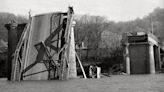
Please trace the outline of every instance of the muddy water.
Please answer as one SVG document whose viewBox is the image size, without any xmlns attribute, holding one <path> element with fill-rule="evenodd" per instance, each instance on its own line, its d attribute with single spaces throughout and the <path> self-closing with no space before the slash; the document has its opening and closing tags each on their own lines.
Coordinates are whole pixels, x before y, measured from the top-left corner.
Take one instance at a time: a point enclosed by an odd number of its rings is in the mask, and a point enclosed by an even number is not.
<svg viewBox="0 0 164 92">
<path fill-rule="evenodd" d="M 77 79 L 61 81 L 60 80 L 48 81 L 30 81 L 14 82 L 9 82 L 4 80 L 0 80 L 0 92 L 164 92 L 164 74 L 158 74 L 154 75 L 130 75 L 132 76 L 124 75 L 116 75 L 109 77 L 104 77 L 100 79 Z"/>
</svg>

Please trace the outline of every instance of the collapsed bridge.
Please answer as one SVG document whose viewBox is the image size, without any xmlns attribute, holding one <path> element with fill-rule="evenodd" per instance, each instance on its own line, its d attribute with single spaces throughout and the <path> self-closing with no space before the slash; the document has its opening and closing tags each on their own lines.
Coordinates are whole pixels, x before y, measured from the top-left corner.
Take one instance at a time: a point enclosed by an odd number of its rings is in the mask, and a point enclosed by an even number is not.
<svg viewBox="0 0 164 92">
<path fill-rule="evenodd" d="M 28 80 L 45 80 L 60 79 L 62 80 L 72 78 L 76 78 L 77 76 L 76 63 L 76 59 L 78 57 L 75 51 L 74 32 L 74 26 L 75 24 L 73 20 L 73 16 L 74 12 L 72 7 L 69 7 L 69 8 L 68 12 L 58 12 L 39 15 L 37 15 L 33 17 L 31 17 L 29 22 L 25 27 L 23 31 L 19 37 L 18 38 L 19 42 L 11 43 L 9 44 L 12 44 L 8 47 L 12 49 L 9 49 L 9 54 L 10 52 L 8 63 L 9 74 L 8 75 L 8 79 L 13 81 Z M 14 35 L 12 33 L 14 29 L 14 25 L 10 25 L 9 32 L 9 37 Z M 83 72 L 84 77 L 86 78 L 84 70 L 81 63 L 79 59 L 78 59 L 79 61 L 80 66 Z M 14 39 L 11 37 L 9 42 L 13 42 Z M 19 32 L 16 33 L 19 34 Z"/>
</svg>

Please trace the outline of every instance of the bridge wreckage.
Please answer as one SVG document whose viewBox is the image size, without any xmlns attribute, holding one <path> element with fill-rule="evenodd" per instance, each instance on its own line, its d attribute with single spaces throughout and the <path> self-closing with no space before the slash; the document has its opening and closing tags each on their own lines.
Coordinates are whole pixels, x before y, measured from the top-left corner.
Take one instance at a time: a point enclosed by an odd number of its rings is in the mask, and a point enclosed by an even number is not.
<svg viewBox="0 0 164 92">
<path fill-rule="evenodd" d="M 68 12 L 58 12 L 39 15 L 37 15 L 33 17 L 31 17 L 29 23 L 25 26 L 24 30 L 19 38 L 19 41 L 15 47 L 15 51 L 13 52 L 8 52 L 13 54 L 9 57 L 8 65 L 9 69 L 9 74 L 8 79 L 12 81 L 29 80 L 46 80 L 59 79 L 63 80 L 71 78 L 76 78 L 77 76 L 76 63 L 76 58 L 78 60 L 84 76 L 85 79 L 86 77 L 84 70 L 80 61 L 75 51 L 74 32 L 74 27 L 75 23 L 73 20 L 73 16 L 74 12 L 72 7 L 69 7 L 69 8 Z M 13 36 L 12 32 L 11 32 L 14 27 L 14 25 L 10 25 L 9 36 L 11 35 Z M 15 40 L 13 38 L 9 38 L 9 40 Z M 9 42 L 10 45 L 10 41 Z"/>
</svg>

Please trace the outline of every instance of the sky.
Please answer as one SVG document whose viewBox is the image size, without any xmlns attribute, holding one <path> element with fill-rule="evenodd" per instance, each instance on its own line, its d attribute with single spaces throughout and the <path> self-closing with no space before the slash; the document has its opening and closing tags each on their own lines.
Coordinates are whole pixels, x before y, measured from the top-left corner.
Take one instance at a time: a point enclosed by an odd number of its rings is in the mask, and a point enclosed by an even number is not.
<svg viewBox="0 0 164 92">
<path fill-rule="evenodd" d="M 114 21 L 126 21 L 133 20 L 137 18 L 141 18 L 147 15 L 153 11 L 156 7 L 164 8 L 164 0 L 1 0 L 0 7 L 0 12 L 8 12 L 13 13 L 17 15 L 21 15 L 28 16 L 28 13 L 30 9 L 32 14 L 33 15 L 50 12 L 62 11 L 66 12 L 69 5 L 74 7 L 75 14 L 84 14 L 97 15 L 104 16 L 108 19 Z"/>
</svg>

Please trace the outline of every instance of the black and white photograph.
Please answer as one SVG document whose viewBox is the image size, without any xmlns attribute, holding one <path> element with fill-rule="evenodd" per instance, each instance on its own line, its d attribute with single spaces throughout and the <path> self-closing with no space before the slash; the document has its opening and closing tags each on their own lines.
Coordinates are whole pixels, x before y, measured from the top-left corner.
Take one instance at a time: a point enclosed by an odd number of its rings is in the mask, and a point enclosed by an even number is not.
<svg viewBox="0 0 164 92">
<path fill-rule="evenodd" d="M 0 5 L 0 92 L 164 92 L 164 0 L 1 0 Z"/>
</svg>

